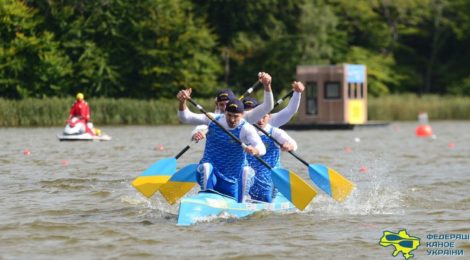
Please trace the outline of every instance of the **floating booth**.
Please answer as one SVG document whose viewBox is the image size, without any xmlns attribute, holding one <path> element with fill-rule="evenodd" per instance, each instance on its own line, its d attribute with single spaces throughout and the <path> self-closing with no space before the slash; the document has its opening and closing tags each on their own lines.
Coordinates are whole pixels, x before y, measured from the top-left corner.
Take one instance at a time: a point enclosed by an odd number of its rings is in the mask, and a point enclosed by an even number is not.
<svg viewBox="0 0 470 260">
<path fill-rule="evenodd" d="M 367 73 L 365 65 L 343 64 L 344 65 L 322 66 L 298 66 L 296 74 L 297 80 L 303 82 L 306 88 L 302 96 L 300 106 L 297 115 L 286 128 L 293 129 L 351 129 L 358 125 L 363 125 L 367 123 Z"/>
</svg>

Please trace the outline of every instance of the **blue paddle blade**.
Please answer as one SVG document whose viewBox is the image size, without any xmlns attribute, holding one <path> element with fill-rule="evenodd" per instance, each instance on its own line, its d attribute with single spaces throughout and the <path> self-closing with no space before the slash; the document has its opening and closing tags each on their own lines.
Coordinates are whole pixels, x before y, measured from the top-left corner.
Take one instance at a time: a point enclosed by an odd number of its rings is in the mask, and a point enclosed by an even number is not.
<svg viewBox="0 0 470 260">
<path fill-rule="evenodd" d="M 341 202 L 350 194 L 354 187 L 354 184 L 348 180 L 336 171 L 330 168 L 323 165 L 317 164 L 309 164 L 308 168 L 310 177 L 313 182 L 321 189 L 326 193 L 337 201 Z"/>
<path fill-rule="evenodd" d="M 152 165 L 139 176 L 171 176 L 176 170 L 177 160 L 173 157 L 169 157 L 171 158 L 165 158 L 158 161 Z"/>
<path fill-rule="evenodd" d="M 160 186 L 168 181 L 173 173 L 176 171 L 176 166 L 177 162 L 175 158 L 165 158 L 153 164 L 132 182 L 132 186 L 135 188 L 145 196 L 149 198 L 158 190 Z"/>
<path fill-rule="evenodd" d="M 186 166 L 178 171 L 171 177 L 169 181 L 160 187 L 160 191 L 169 204 L 173 204 L 181 198 L 194 187 L 197 181 L 196 176 L 197 172 L 196 172 L 198 164 L 191 164 Z"/>
<path fill-rule="evenodd" d="M 317 193 L 316 191 L 299 176 L 295 172 L 291 171 L 281 168 L 275 168 L 271 169 L 272 173 L 272 177 L 275 187 L 290 201 L 299 209 L 301 210 L 305 209 Z"/>
</svg>

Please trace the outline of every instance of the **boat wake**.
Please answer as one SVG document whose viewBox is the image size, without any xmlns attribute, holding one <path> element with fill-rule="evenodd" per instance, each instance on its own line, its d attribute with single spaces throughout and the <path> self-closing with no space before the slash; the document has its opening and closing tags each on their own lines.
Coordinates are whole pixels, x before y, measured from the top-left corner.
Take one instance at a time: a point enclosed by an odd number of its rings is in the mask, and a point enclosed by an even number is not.
<svg viewBox="0 0 470 260">
<path fill-rule="evenodd" d="M 314 214 L 341 215 L 347 214 L 350 215 L 392 215 L 390 214 L 400 215 L 404 215 L 405 194 L 400 187 L 399 181 L 395 180 L 394 176 L 389 167 L 384 165 L 383 162 L 377 162 L 378 167 L 371 167 L 366 175 L 358 173 L 351 180 L 355 181 L 356 186 L 348 198 L 340 204 L 324 193 L 319 193 L 308 209 Z"/>
</svg>

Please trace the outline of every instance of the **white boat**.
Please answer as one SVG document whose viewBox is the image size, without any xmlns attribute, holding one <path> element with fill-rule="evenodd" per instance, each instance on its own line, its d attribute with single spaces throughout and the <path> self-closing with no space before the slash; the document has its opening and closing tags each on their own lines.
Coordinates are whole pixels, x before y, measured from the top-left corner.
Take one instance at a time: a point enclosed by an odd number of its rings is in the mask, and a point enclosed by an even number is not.
<svg viewBox="0 0 470 260">
<path fill-rule="evenodd" d="M 76 134 L 72 135 L 58 134 L 57 137 L 60 141 L 108 141 L 112 139 L 109 135 L 105 134 L 102 134 L 98 136 L 94 136 L 88 133 L 83 133 L 85 134 Z"/>
<path fill-rule="evenodd" d="M 294 211 L 296 210 L 295 206 L 280 193 L 278 193 L 272 203 L 268 203 L 256 201 L 250 201 L 239 203 L 233 199 L 216 192 L 208 191 L 203 191 L 194 196 L 185 197 L 181 199 L 177 224 L 183 226 L 188 226 L 201 221 L 206 221 L 222 215 L 228 215 L 235 218 L 241 218 L 262 210 L 269 211 L 283 212 Z"/>
<path fill-rule="evenodd" d="M 112 140 L 110 136 L 104 133 L 102 133 L 100 129 L 94 128 L 93 124 L 89 121 L 86 125 L 84 120 L 76 117 L 71 118 L 66 125 L 62 134 L 58 134 L 57 137 L 60 141 L 107 141 Z M 88 133 L 92 132 L 96 134 Z"/>
</svg>

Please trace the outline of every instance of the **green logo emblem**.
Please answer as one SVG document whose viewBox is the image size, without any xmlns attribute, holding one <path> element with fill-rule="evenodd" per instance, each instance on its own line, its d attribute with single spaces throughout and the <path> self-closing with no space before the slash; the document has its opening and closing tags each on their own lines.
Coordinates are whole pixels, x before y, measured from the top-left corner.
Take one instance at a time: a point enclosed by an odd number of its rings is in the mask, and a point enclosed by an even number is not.
<svg viewBox="0 0 470 260">
<path fill-rule="evenodd" d="M 414 255 L 410 253 L 419 247 L 420 243 L 420 238 L 416 237 L 410 236 L 404 228 L 397 233 L 395 233 L 388 231 L 384 231 L 379 243 L 383 247 L 391 246 L 396 247 L 392 254 L 395 257 L 401 252 L 404 258 L 408 259 Z"/>
</svg>

